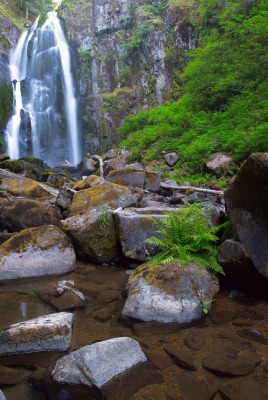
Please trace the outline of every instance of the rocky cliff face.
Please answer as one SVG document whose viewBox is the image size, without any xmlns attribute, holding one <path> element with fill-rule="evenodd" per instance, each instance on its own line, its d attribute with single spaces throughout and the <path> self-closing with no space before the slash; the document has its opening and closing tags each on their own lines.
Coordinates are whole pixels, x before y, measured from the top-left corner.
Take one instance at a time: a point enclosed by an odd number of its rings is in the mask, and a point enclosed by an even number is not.
<svg viewBox="0 0 268 400">
<path fill-rule="evenodd" d="M 180 68 L 180 55 L 182 51 L 195 48 L 196 42 L 193 28 L 181 10 L 166 8 L 165 3 L 158 0 L 149 1 L 145 0 L 76 0 L 70 6 L 66 5 L 61 9 L 61 16 L 65 23 L 68 38 L 75 53 L 76 64 L 75 68 L 81 104 L 80 108 L 83 134 L 86 152 L 101 152 L 111 147 L 118 141 L 117 130 L 124 116 L 161 104 L 167 97 L 172 95 L 176 73 Z"/>
<path fill-rule="evenodd" d="M 20 35 L 19 30 L 14 21 L 15 15 L 18 21 L 19 14 L 15 9 L 13 10 L 8 0 L 2 0 L 0 6 L 0 134 L 2 135 L 6 125 L 8 117 L 12 114 L 12 87 L 10 79 L 8 61 L 8 52 L 11 47 L 15 47 Z M 0 147 L 3 151 L 1 140 L 0 141 Z"/>
</svg>

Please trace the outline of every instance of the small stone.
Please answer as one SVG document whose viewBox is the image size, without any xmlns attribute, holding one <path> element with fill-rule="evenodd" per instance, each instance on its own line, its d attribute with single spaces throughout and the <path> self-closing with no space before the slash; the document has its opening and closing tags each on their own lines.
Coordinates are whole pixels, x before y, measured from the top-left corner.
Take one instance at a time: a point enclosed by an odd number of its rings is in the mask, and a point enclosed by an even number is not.
<svg viewBox="0 0 268 400">
<path fill-rule="evenodd" d="M 168 153 L 164 155 L 164 158 L 168 166 L 172 167 L 176 164 L 179 159 L 179 157 L 177 153 L 175 152 L 170 152 L 172 153 Z"/>
<path fill-rule="evenodd" d="M 193 370 L 193 371 L 197 370 L 195 363 L 194 357 L 189 352 L 180 349 L 174 345 L 167 345 L 163 346 L 163 347 L 166 352 L 167 352 L 174 362 L 174 363 L 183 368 L 189 370 Z"/>
<path fill-rule="evenodd" d="M 184 342 L 186 346 L 190 348 L 192 350 L 197 351 L 201 349 L 206 342 L 207 340 L 207 336 L 205 332 L 201 329 L 193 328 L 185 338 L 184 337 Z"/>
<path fill-rule="evenodd" d="M 209 315 L 209 316 L 211 320 L 214 324 L 220 324 L 218 325 L 224 324 L 235 319 L 237 315 L 234 312 L 226 310 L 212 310 Z"/>
<path fill-rule="evenodd" d="M 161 370 L 165 369 L 171 366 L 173 363 L 172 359 L 167 355 L 165 354 L 160 354 L 150 351 L 146 351 L 145 353 L 146 355 L 154 366 L 158 369 Z"/>
<path fill-rule="evenodd" d="M 110 303 L 115 301 L 120 300 L 121 297 L 119 292 L 115 290 L 106 290 L 102 292 L 100 296 L 101 300 L 105 303 Z"/>
</svg>

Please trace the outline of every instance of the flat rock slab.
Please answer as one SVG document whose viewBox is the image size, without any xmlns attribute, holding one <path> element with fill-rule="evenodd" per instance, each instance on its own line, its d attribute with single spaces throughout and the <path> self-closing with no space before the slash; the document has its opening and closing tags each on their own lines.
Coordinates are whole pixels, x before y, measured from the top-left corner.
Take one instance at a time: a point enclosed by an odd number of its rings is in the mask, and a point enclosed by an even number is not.
<svg viewBox="0 0 268 400">
<path fill-rule="evenodd" d="M 8 327 L 0 333 L 0 356 L 5 355 L 26 353 L 50 351 L 66 351 L 71 345 L 72 334 L 73 314 L 69 313 L 63 312 L 62 313 L 52 314 L 43 316 L 15 324 Z"/>
<path fill-rule="evenodd" d="M 171 357 L 175 364 L 185 369 L 194 371 L 197 370 L 195 363 L 195 360 L 192 354 L 187 351 L 179 349 L 177 346 L 171 344 L 169 345 L 164 345 L 163 347 L 167 354 Z"/>
<path fill-rule="evenodd" d="M 234 376 L 242 376 L 247 375 L 254 371 L 257 366 L 261 362 L 261 358 L 255 353 L 255 349 L 250 343 L 237 338 L 235 338 L 226 340 L 226 342 L 214 347 L 209 354 L 208 354 L 203 358 L 202 363 L 203 367 L 213 371 L 218 372 L 225 375 Z"/>
<path fill-rule="evenodd" d="M 52 225 L 46 225 L 36 228 L 28 228 L 16 234 L 4 243 L 0 245 L 0 280 L 11 279 L 34 277 L 39 276 L 63 274 L 72 271 L 74 268 L 76 257 L 72 244 L 66 234 L 57 227 Z"/>
<path fill-rule="evenodd" d="M 255 380 L 255 379 L 251 377 L 247 377 L 238 381 L 231 382 L 221 387 L 219 391 L 221 395 L 224 400 L 267 400 L 268 396 L 268 386 L 267 382 L 259 382 Z"/>
<path fill-rule="evenodd" d="M 217 391 L 217 388 L 210 384 L 196 379 L 188 375 L 184 374 L 177 374 L 176 378 L 179 384 L 181 390 L 184 396 L 183 398 L 191 400 L 209 400 L 213 399 Z"/>
<path fill-rule="evenodd" d="M 6 191 L 14 196 L 20 196 L 28 198 L 52 197 L 51 196 L 50 192 L 44 188 L 37 182 L 31 179 L 20 176 L 15 177 L 17 178 L 5 179 L 1 182 L 0 189 Z"/>
</svg>

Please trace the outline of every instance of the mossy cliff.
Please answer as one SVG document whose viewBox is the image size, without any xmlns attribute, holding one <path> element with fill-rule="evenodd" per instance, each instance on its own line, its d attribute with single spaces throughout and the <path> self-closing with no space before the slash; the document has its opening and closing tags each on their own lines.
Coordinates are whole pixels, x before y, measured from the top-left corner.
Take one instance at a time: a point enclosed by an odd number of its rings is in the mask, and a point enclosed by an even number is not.
<svg viewBox="0 0 268 400">
<path fill-rule="evenodd" d="M 151 1 L 141 0 L 93 0 L 89 1 L 81 0 L 70 1 L 66 0 L 62 2 L 60 14 L 65 23 L 67 36 L 76 54 L 77 64 L 75 68 L 80 91 L 82 129 L 86 150 L 90 152 L 99 152 L 104 151 L 118 142 L 117 129 L 124 116 L 159 105 L 172 96 L 172 90 L 176 90 L 180 87 L 175 82 L 177 78 L 176 72 L 180 67 L 182 60 L 181 56 L 185 50 L 194 48 L 196 44 L 194 29 L 187 12 L 181 6 L 170 7 L 166 1 L 155 0 Z"/>
</svg>

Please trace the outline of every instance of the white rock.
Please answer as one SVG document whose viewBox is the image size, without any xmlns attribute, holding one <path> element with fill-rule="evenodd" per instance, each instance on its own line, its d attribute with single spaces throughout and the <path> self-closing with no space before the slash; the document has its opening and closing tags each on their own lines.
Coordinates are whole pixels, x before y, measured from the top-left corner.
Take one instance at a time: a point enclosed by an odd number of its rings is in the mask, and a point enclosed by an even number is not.
<svg viewBox="0 0 268 400">
<path fill-rule="evenodd" d="M 0 400 L 6 400 L 6 398 L 3 392 L 0 390 Z"/>
<path fill-rule="evenodd" d="M 120 337 L 93 344 L 82 348 L 58 360 L 52 374 L 53 380 L 59 383 L 64 383 L 72 385 L 77 384 L 82 384 L 90 387 L 95 386 L 99 388 L 118 375 L 140 363 L 147 361 L 146 357 L 142 351 L 139 344 L 134 339 L 126 337 Z"/>
<path fill-rule="evenodd" d="M 72 333 L 73 313 L 61 312 L 42 316 L 26 321 L 11 325 L 1 332 L 0 333 L 0 355 L 27 353 L 49 351 L 62 351 L 66 350 L 70 347 L 72 338 Z"/>
</svg>

